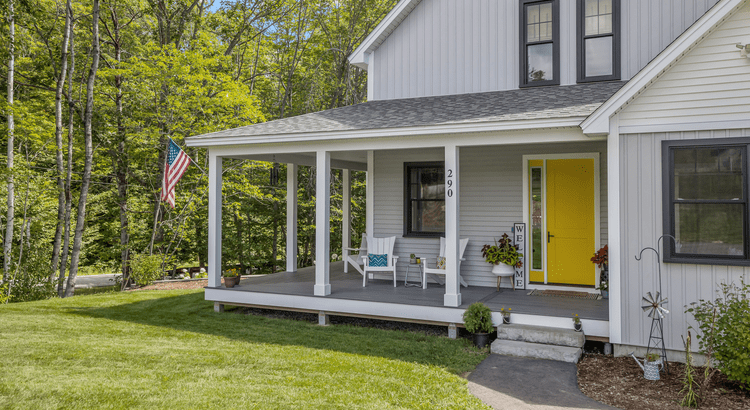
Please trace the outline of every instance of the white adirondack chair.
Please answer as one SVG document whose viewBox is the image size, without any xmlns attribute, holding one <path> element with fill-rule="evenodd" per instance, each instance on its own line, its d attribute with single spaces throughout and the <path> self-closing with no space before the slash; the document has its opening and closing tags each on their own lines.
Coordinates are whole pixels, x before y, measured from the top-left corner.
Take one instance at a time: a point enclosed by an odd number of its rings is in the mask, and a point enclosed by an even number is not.
<svg viewBox="0 0 750 410">
<path fill-rule="evenodd" d="M 367 246 L 367 238 L 365 233 L 363 233 L 361 243 L 360 248 L 344 248 L 344 273 L 348 273 L 348 265 L 351 264 L 360 274 L 364 275 L 364 272 L 362 268 L 364 264 L 364 259 L 368 257 Z M 356 255 L 352 253 L 357 252 Z"/>
<path fill-rule="evenodd" d="M 423 289 L 427 289 L 426 275 L 430 275 L 435 281 L 442 285 L 445 284 L 435 275 L 446 275 L 446 269 L 437 267 L 437 258 L 435 258 L 434 268 L 428 267 L 428 258 L 423 259 L 422 279 Z M 460 239 L 459 254 L 459 270 L 461 262 L 466 259 L 462 257 L 469 241 L 469 238 Z M 439 258 L 445 257 L 446 241 L 444 237 L 440 237 L 440 251 Z M 460 276 L 460 270 L 459 273 L 459 277 L 462 286 L 467 287 L 469 286 Z"/>
<path fill-rule="evenodd" d="M 363 287 L 365 287 L 368 279 L 368 273 L 377 273 L 392 272 L 393 276 L 393 283 L 396 288 L 396 265 L 398 257 L 393 254 L 393 251 L 396 238 L 395 236 L 384 238 L 376 238 L 369 236 L 367 238 L 367 248 L 368 256 L 364 256 L 363 283 Z M 386 254 L 387 266 L 381 267 L 369 266 L 369 254 L 379 255 Z"/>
</svg>

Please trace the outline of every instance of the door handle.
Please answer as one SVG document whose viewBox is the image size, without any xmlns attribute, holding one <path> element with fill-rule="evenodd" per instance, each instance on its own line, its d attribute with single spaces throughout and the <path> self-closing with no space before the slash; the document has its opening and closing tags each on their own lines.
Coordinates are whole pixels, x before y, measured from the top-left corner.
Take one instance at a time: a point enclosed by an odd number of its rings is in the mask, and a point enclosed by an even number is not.
<svg viewBox="0 0 750 410">
<path fill-rule="evenodd" d="M 548 233 L 547 238 L 549 244 L 550 242 L 550 238 L 555 236 L 553 234 L 552 236 L 548 230 Z"/>
</svg>

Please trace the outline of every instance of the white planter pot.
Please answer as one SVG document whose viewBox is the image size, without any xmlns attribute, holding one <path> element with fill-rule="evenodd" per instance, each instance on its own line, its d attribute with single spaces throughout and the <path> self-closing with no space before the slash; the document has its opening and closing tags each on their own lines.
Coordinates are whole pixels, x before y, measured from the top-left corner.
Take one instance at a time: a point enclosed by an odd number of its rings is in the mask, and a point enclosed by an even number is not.
<svg viewBox="0 0 750 410">
<path fill-rule="evenodd" d="M 498 276 L 513 276 L 515 273 L 515 269 L 511 266 L 506 264 L 500 263 L 501 264 L 494 265 L 492 271 L 492 273 Z"/>
</svg>

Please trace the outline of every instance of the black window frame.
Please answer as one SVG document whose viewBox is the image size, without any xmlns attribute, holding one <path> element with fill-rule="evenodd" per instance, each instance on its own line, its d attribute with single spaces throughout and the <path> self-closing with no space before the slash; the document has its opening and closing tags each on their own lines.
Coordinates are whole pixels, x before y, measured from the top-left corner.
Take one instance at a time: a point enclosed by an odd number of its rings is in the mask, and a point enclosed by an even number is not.
<svg viewBox="0 0 750 410">
<path fill-rule="evenodd" d="M 620 33 L 621 13 L 620 0 L 612 0 L 612 34 L 585 35 L 585 0 L 577 0 L 577 82 L 581 83 L 605 81 L 615 81 L 621 79 L 621 58 Z M 612 53 L 613 75 L 591 76 L 585 76 L 586 59 L 585 54 L 585 40 L 592 38 L 609 37 L 612 36 Z"/>
<path fill-rule="evenodd" d="M 440 201 L 439 199 L 413 199 L 410 197 L 411 171 L 416 168 L 431 168 L 442 167 L 445 173 L 445 165 L 444 161 L 434 161 L 430 162 L 404 162 L 404 218 L 403 237 L 417 237 L 424 238 L 441 237 L 445 236 L 445 232 L 433 232 L 417 231 L 413 230 L 411 225 L 412 221 L 412 209 L 411 205 L 413 201 Z M 445 195 L 442 200 L 445 204 Z"/>
<path fill-rule="evenodd" d="M 520 9 L 519 13 L 520 19 L 520 45 L 519 49 L 520 63 L 520 88 L 531 87 L 555 85 L 560 85 L 560 25 L 559 0 L 520 0 Z M 536 3 L 551 3 L 553 16 L 552 25 L 552 41 L 527 42 L 527 25 L 526 6 Z M 552 43 L 553 47 L 553 80 L 528 82 L 527 62 L 528 56 L 527 47 L 530 45 L 544 44 L 546 43 Z"/>
<path fill-rule="evenodd" d="M 675 236 L 674 203 L 721 203 L 744 204 L 743 232 L 744 250 L 744 256 L 711 255 L 699 254 L 679 254 L 675 253 L 674 241 L 666 236 L 663 241 L 663 262 L 668 263 L 701 264 L 711 265 L 750 266 L 750 197 L 750 166 L 748 162 L 750 151 L 750 138 L 722 138 L 718 139 L 672 140 L 662 141 L 662 191 L 663 233 Z M 678 200 L 674 198 L 674 150 L 682 148 L 721 148 L 724 147 L 741 147 L 743 151 L 743 200 Z"/>
</svg>

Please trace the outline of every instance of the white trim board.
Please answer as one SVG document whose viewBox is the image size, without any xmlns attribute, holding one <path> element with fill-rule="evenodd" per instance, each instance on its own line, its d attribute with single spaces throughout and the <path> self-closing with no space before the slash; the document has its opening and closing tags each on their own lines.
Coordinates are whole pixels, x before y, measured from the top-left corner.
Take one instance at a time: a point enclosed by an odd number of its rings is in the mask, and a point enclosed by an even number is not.
<svg viewBox="0 0 750 410">
<path fill-rule="evenodd" d="M 634 100 L 650 85 L 674 65 L 708 34 L 725 20 L 747 0 L 722 0 L 715 5 L 660 53 L 619 90 L 580 124 L 585 134 L 590 135 L 601 135 L 609 133 L 609 122 L 611 117 Z"/>
<path fill-rule="evenodd" d="M 595 190 L 594 194 L 595 220 L 595 248 L 592 253 L 601 247 L 601 216 L 600 207 L 601 205 L 600 152 L 591 152 L 587 153 L 553 154 L 538 155 L 534 154 L 522 155 L 522 170 L 523 196 L 522 200 L 523 212 L 523 222 L 529 225 L 530 216 L 529 209 L 529 176 L 528 167 L 529 161 L 536 160 L 544 160 L 543 171 L 544 176 L 546 182 L 546 171 L 547 164 L 546 160 L 553 159 L 593 159 L 595 168 L 594 177 Z M 592 292 L 590 288 L 576 287 L 564 287 L 552 285 L 533 284 L 529 283 L 530 275 L 526 274 L 526 289 L 550 289 Z M 545 244 L 544 248 L 545 262 L 544 268 L 545 282 L 547 282 L 548 269 L 547 262 L 547 248 Z M 527 233 L 525 249 L 531 249 L 531 235 Z M 595 269 L 595 284 L 599 283 L 600 275 L 599 271 Z M 545 190 L 544 195 L 545 206 L 544 213 L 546 217 L 546 183 L 543 186 Z"/>
<path fill-rule="evenodd" d="M 322 311 L 330 314 L 375 316 L 394 320 L 403 319 L 407 321 L 425 321 L 445 325 L 452 323 L 462 325 L 464 309 L 458 308 L 411 305 L 343 299 L 336 299 L 330 296 L 325 297 L 290 295 L 231 290 L 216 288 L 205 288 L 205 300 L 221 303 L 245 305 L 264 306 L 271 308 Z M 572 329 L 572 322 L 570 318 L 512 313 L 512 323 L 557 328 Z M 590 336 L 603 337 L 609 337 L 609 321 L 582 319 L 583 327 L 586 334 Z M 492 312 L 493 323 L 502 323 L 502 316 L 500 312 Z"/>
<path fill-rule="evenodd" d="M 750 120 L 735 120 L 731 121 L 692 122 L 684 123 L 661 124 L 651 125 L 625 126 L 619 127 L 619 134 L 625 134 L 661 133 L 668 132 L 710 131 L 715 130 L 742 129 L 750 128 Z"/>
</svg>

